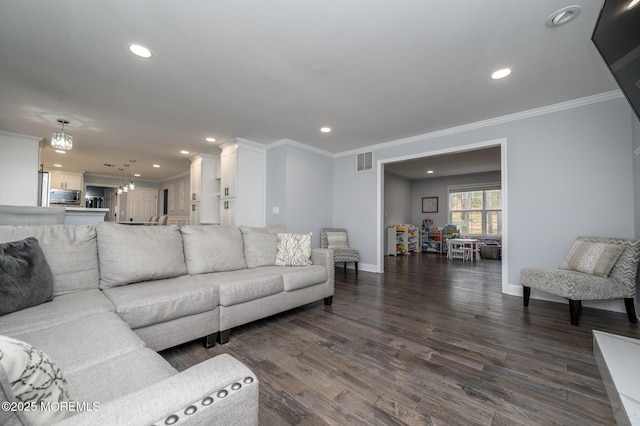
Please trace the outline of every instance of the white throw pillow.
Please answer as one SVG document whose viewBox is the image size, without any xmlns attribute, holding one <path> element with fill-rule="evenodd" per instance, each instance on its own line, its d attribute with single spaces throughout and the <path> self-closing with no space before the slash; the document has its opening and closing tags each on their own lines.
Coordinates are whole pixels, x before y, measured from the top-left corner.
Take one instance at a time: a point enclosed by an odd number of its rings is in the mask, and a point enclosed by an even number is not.
<svg viewBox="0 0 640 426">
<path fill-rule="evenodd" d="M 303 234 L 279 233 L 277 236 L 278 241 L 275 265 L 278 266 L 304 266 L 311 265 L 311 240 L 312 234 Z"/>
<path fill-rule="evenodd" d="M 3 403 L 9 403 L 9 408 L 17 408 L 0 412 L 0 422 L 5 423 L 12 423 L 11 418 L 19 424 L 40 425 L 49 425 L 62 420 L 71 413 L 67 410 L 46 409 L 50 403 L 68 402 L 69 398 L 66 388 L 66 382 L 61 371 L 47 355 L 27 343 L 5 336 L 0 336 L 0 397 Z M 54 404 L 49 408 L 57 406 Z"/>
</svg>

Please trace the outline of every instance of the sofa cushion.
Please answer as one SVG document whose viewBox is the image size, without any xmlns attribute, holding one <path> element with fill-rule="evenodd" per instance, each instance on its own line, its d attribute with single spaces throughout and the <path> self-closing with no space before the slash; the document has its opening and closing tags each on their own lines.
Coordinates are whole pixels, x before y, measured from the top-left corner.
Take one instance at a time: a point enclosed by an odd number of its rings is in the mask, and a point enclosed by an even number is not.
<svg viewBox="0 0 640 426">
<path fill-rule="evenodd" d="M 53 279 L 51 271 L 36 238 L 29 237 L 23 240 L 12 242 L 0 243 L 0 315 L 2 315 L 40 304 L 49 301 L 53 298 Z"/>
<path fill-rule="evenodd" d="M 63 323 L 95 314 L 105 312 L 115 312 L 115 307 L 100 290 L 94 289 L 54 297 L 52 301 L 5 315 L 0 320 L 0 333 L 11 336 L 56 326 Z"/>
<path fill-rule="evenodd" d="M 87 225 L 72 226 L 64 225 L 51 225 L 47 226 L 0 226 L 0 242 L 14 241 L 34 236 L 38 241 L 53 275 L 53 292 L 54 296 L 90 289 L 97 289 L 99 283 L 98 260 L 95 227 Z"/>
<path fill-rule="evenodd" d="M 100 288 L 104 289 L 143 281 L 156 280 L 175 277 L 187 274 L 185 262 L 181 235 L 178 227 L 174 225 L 164 226 L 141 226 L 102 222 L 96 226 L 99 256 L 100 276 Z"/>
<path fill-rule="evenodd" d="M 108 359 L 89 367 L 66 375 L 69 392 L 76 400 L 90 403 L 97 402 L 101 404 L 140 389 L 178 373 L 164 358 L 154 351 L 148 348 L 140 348 Z"/>
<path fill-rule="evenodd" d="M 117 287 L 104 290 L 104 294 L 109 298 L 114 305 L 119 316 L 133 329 L 163 322 L 215 309 L 219 303 L 219 295 L 217 287 L 206 282 L 197 280 L 188 275 L 169 279 L 139 283 L 132 285 Z"/>
<path fill-rule="evenodd" d="M 3 408 L 0 413 L 0 423 L 8 424 L 50 425 L 67 417 L 72 412 L 67 410 L 40 410 L 41 404 L 66 402 L 70 400 L 67 390 L 67 383 L 60 369 L 49 356 L 28 343 L 5 336 L 0 336 L 0 398 L 3 403 Z M 11 410 L 4 406 L 4 402 L 28 404 L 28 409 Z"/>
<path fill-rule="evenodd" d="M 258 227 L 240 226 L 240 230 L 243 238 L 245 260 L 248 268 L 253 268 L 263 266 L 271 266 L 275 264 L 277 249 L 277 233 L 286 233 L 286 228 L 284 224 L 278 224 L 266 227 Z"/>
<path fill-rule="evenodd" d="M 284 291 L 291 291 L 323 283 L 327 281 L 327 268 L 320 265 L 309 265 L 309 266 L 297 268 L 282 267 L 278 266 L 270 267 L 266 270 L 280 274 L 283 277 Z"/>
<path fill-rule="evenodd" d="M 63 323 L 56 326 L 17 335 L 12 337 L 33 344 L 56 360 L 59 367 L 68 375 L 77 371 L 91 367 L 113 357 L 144 347 L 144 343 L 116 313 L 106 312 L 85 317 Z"/>
<path fill-rule="evenodd" d="M 244 256 L 242 235 L 237 227 L 226 225 L 187 225 L 180 228 L 182 234 L 187 268 L 190 275 L 222 271 L 230 271 L 247 268 Z"/>
<path fill-rule="evenodd" d="M 275 264 L 277 266 L 304 266 L 311 265 L 311 242 L 312 234 L 302 234 L 280 233 L 276 236 L 278 241 L 277 248 L 277 252 Z"/>
<path fill-rule="evenodd" d="M 284 291 L 284 283 L 281 275 L 277 273 L 264 271 L 260 268 L 258 269 L 247 269 L 240 271 L 216 273 L 212 274 L 199 275 L 195 277 L 196 279 L 216 285 L 219 289 L 220 301 L 220 306 L 230 306 L 278 293 Z"/>
<path fill-rule="evenodd" d="M 560 266 L 560 269 L 572 270 L 603 277 L 608 276 L 615 263 L 623 251 L 625 246 L 621 244 L 616 244 L 600 243 L 577 240 L 572 247 L 567 256 Z"/>
</svg>

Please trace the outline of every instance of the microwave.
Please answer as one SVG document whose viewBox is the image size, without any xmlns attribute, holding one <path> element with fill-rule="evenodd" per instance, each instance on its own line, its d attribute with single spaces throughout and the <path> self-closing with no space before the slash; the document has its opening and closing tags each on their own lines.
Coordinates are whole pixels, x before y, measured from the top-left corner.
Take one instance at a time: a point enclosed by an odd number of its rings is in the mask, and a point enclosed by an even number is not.
<svg viewBox="0 0 640 426">
<path fill-rule="evenodd" d="M 50 190 L 50 204 L 81 205 L 81 190 L 56 189 Z"/>
</svg>

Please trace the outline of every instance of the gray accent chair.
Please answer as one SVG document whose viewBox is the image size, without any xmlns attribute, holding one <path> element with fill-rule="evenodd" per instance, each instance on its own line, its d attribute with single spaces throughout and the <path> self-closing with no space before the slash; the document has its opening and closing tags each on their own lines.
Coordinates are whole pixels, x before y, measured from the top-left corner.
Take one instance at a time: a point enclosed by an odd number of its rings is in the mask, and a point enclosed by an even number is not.
<svg viewBox="0 0 640 426">
<path fill-rule="evenodd" d="M 528 307 L 532 288 L 566 298 L 569 302 L 571 324 L 577 326 L 582 307 L 581 300 L 588 300 L 624 299 L 626 311 L 630 322 L 636 325 L 637 319 L 634 302 L 636 291 L 636 279 L 640 257 L 640 240 L 625 238 L 587 237 L 577 237 L 577 241 L 612 244 L 621 244 L 625 247 L 609 273 L 606 277 L 565 269 L 541 268 L 533 267 L 523 268 L 521 272 L 521 283 L 523 287 L 524 307 Z"/>
<path fill-rule="evenodd" d="M 349 248 L 348 241 L 347 230 L 343 228 L 321 228 L 321 247 L 324 248 L 332 249 L 334 254 L 334 263 L 344 263 L 345 273 L 347 267 L 347 263 L 354 262 L 355 271 L 356 275 L 358 272 L 359 252 L 357 249 Z"/>
</svg>

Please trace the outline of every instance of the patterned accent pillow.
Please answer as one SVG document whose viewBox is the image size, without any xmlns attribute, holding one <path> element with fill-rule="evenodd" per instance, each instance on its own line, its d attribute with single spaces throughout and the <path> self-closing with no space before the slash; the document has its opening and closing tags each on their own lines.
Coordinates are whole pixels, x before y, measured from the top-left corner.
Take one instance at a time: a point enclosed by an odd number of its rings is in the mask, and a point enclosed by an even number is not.
<svg viewBox="0 0 640 426">
<path fill-rule="evenodd" d="M 328 248 L 334 249 L 339 248 L 348 248 L 347 238 L 347 234 L 344 232 L 327 231 L 326 236 L 328 244 Z"/>
<path fill-rule="evenodd" d="M 312 233 L 306 234 L 278 233 L 277 236 L 277 251 L 275 263 L 276 266 L 304 266 L 311 265 L 311 243 Z"/>
<path fill-rule="evenodd" d="M 5 336 L 0 336 L 0 397 L 3 402 L 7 402 L 29 408 L 21 410 L 3 411 L 0 415 L 0 420 L 2 424 L 17 422 L 18 424 L 41 425 L 49 425 L 62 420 L 72 412 L 65 410 L 41 410 L 42 404 L 65 402 L 70 400 L 66 388 L 66 382 L 60 370 L 47 355 L 27 343 Z"/>
<path fill-rule="evenodd" d="M 602 277 L 607 277 L 624 249 L 624 245 L 620 244 L 597 243 L 577 240 L 574 244 L 567 256 L 560 266 L 560 269 L 572 270 Z"/>
</svg>

